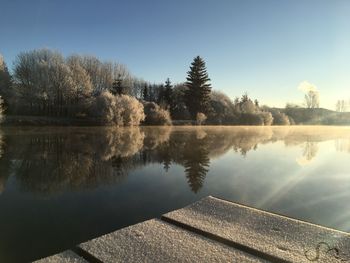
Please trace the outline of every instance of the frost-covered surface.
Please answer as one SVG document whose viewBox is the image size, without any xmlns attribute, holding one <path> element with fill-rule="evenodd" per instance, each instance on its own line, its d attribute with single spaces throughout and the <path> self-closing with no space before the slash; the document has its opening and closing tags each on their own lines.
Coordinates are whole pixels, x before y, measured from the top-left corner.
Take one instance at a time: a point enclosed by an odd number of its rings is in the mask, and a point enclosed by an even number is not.
<svg viewBox="0 0 350 263">
<path fill-rule="evenodd" d="M 189 206 L 179 210 L 168 213 L 165 217 L 215 235 L 235 243 L 238 243 L 256 250 L 290 262 L 307 262 L 319 260 L 318 262 L 345 262 L 350 261 L 350 234 L 322 227 L 266 212 L 233 203 L 212 197 L 207 197 Z"/>
<path fill-rule="evenodd" d="M 69 250 L 68 250 L 61 253 L 45 258 L 36 261 L 33 263 L 86 263 L 89 261 L 87 261 L 73 252 Z"/>
<path fill-rule="evenodd" d="M 120 230 L 103 236 L 80 245 L 80 247 L 103 262 L 172 262 L 264 262 L 260 259 L 241 251 L 211 240 L 204 237 L 164 222 L 154 219 L 135 225 Z"/>
</svg>

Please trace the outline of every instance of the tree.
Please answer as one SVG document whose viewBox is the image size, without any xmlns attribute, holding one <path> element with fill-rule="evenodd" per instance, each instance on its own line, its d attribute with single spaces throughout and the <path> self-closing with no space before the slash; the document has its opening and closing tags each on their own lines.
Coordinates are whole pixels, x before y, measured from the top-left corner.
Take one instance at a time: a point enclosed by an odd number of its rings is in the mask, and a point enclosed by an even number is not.
<svg viewBox="0 0 350 263">
<path fill-rule="evenodd" d="M 288 117 L 285 113 L 282 112 L 282 113 L 279 111 L 275 111 L 277 112 L 273 112 L 273 125 L 290 125 L 290 121 Z"/>
<path fill-rule="evenodd" d="M 144 105 L 145 119 L 144 123 L 148 125 L 171 125 L 171 119 L 169 111 L 161 108 L 156 103 L 152 102 L 145 102 Z"/>
<path fill-rule="evenodd" d="M 171 82 L 169 78 L 167 78 L 167 81 L 166 79 L 165 83 L 164 100 L 167 105 L 168 109 L 172 103 L 172 98 L 173 98 L 172 94 L 173 92 Z"/>
<path fill-rule="evenodd" d="M 2 96 L 2 99 L 5 101 L 4 104 L 8 104 L 8 100 L 12 97 L 12 79 L 5 62 L 1 54 L 0 55 L 0 96 Z"/>
<path fill-rule="evenodd" d="M 336 104 L 336 111 L 339 112 L 346 112 L 347 110 L 347 104 L 345 100 L 338 100 Z"/>
<path fill-rule="evenodd" d="M 161 84 L 158 88 L 158 92 L 157 103 L 162 106 L 166 106 L 163 104 L 166 104 L 165 99 L 165 88 L 163 84 Z"/>
<path fill-rule="evenodd" d="M 206 68 L 205 62 L 200 56 L 196 56 L 190 66 L 190 71 L 187 72 L 188 75 L 186 85 L 188 89 L 185 94 L 187 107 L 191 115 L 192 119 L 196 119 L 197 113 L 201 112 L 205 114 L 210 114 L 210 100 L 211 86 L 208 82 L 210 81 Z"/>
<path fill-rule="evenodd" d="M 111 93 L 114 95 L 125 95 L 126 93 L 126 91 L 124 87 L 123 86 L 123 80 L 120 73 L 119 75 L 118 73 L 118 77 L 113 81 L 112 86 Z"/>
<path fill-rule="evenodd" d="M 170 110 L 172 119 L 177 120 L 189 120 L 191 117 L 185 102 L 185 96 L 187 89 L 186 85 L 182 83 L 183 84 L 178 84 L 173 87 L 172 94 L 172 102 L 170 106 Z"/>
<path fill-rule="evenodd" d="M 0 123 L 2 121 L 3 117 L 3 111 L 4 113 L 3 104 L 3 100 L 1 96 L 0 97 Z M 1 152 L 1 147 L 0 149 L 0 154 Z M 0 156 L 1 158 L 1 153 Z"/>
<path fill-rule="evenodd" d="M 259 108 L 259 102 L 256 98 L 254 101 L 255 106 L 258 108 Z"/>
<path fill-rule="evenodd" d="M 148 86 L 149 85 L 145 84 L 143 89 L 143 93 L 142 94 L 143 100 L 147 101 L 149 99 L 149 95 Z"/>
<path fill-rule="evenodd" d="M 141 121 L 143 121 L 145 117 L 144 112 L 144 107 L 136 98 L 126 95 L 115 96 L 108 91 L 103 91 L 96 99 L 92 109 L 92 115 L 100 120 L 103 124 L 123 126 L 132 126 L 139 125 Z"/>
<path fill-rule="evenodd" d="M 196 119 L 197 125 L 201 125 L 206 121 L 207 117 L 204 113 L 198 112 L 200 113 L 197 113 Z"/>
<path fill-rule="evenodd" d="M 305 95 L 305 101 L 306 107 L 310 109 L 319 108 L 319 95 L 318 91 L 314 90 L 309 90 Z"/>
<path fill-rule="evenodd" d="M 221 92 L 217 91 L 212 91 L 211 94 L 211 106 L 213 110 L 213 114 L 209 115 L 207 120 L 211 123 L 220 124 L 235 124 L 237 121 L 237 117 L 238 113 L 235 112 L 235 106 L 230 98 L 225 94 Z M 238 100 L 237 104 L 238 102 L 239 104 L 239 98 Z"/>
</svg>

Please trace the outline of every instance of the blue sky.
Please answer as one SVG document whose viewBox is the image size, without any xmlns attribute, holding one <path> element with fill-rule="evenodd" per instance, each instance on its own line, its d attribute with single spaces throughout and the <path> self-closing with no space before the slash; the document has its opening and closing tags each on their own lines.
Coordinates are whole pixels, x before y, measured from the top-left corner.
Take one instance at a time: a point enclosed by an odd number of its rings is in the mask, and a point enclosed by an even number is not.
<svg viewBox="0 0 350 263">
<path fill-rule="evenodd" d="M 284 106 L 286 102 L 303 102 L 303 92 L 297 89 L 300 82 L 307 81 L 318 87 L 322 107 L 333 108 L 337 99 L 350 99 L 350 1 L 346 0 L 299 0 L 263 0 L 186 0 L 113 1 L 93 0 L 76 1 L 60 0 L 34 0 L 28 1 L 0 0 L 0 50 L 10 68 L 16 55 L 21 51 L 46 47 L 58 50 L 67 55 L 74 53 L 95 55 L 104 60 L 112 60 L 126 64 L 132 73 L 152 82 L 162 82 L 169 76 L 174 83 L 184 81 L 190 64 L 194 56 L 201 55 L 206 61 L 209 74 L 214 89 L 223 91 L 233 98 L 247 91 L 250 96 L 272 106 Z"/>
</svg>

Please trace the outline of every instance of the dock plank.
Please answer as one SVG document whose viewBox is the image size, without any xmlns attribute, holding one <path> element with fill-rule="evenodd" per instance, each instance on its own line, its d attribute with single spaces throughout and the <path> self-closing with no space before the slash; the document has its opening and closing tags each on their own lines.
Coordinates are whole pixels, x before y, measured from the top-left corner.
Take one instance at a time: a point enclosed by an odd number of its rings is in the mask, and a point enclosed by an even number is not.
<svg viewBox="0 0 350 263">
<path fill-rule="evenodd" d="M 193 262 L 267 262 L 259 258 L 223 244 L 214 241 L 172 225 L 161 221 L 157 219 L 154 219 L 125 228 L 79 245 L 80 248 L 92 255 L 99 260 L 103 262 Z"/>
<path fill-rule="evenodd" d="M 67 251 L 39 261 L 39 263 L 48 262 L 95 262 L 204 262 L 346 262 L 350 262 L 350 234 L 278 215 L 209 196 L 184 208 L 167 213 L 159 219 L 152 219 L 114 232 L 83 243 L 72 249 L 76 254 L 71 251 Z"/>
<path fill-rule="evenodd" d="M 71 250 L 67 250 L 65 251 L 55 255 L 38 260 L 33 263 L 89 263 L 85 259 L 76 254 L 72 251 Z"/>
<path fill-rule="evenodd" d="M 169 222 L 191 230 L 235 246 L 236 245 L 266 254 L 275 256 L 277 260 L 295 262 L 350 262 L 350 234 L 326 228 L 259 210 L 212 197 L 207 197 L 193 204 L 181 209 L 166 214 L 161 218 Z"/>
</svg>

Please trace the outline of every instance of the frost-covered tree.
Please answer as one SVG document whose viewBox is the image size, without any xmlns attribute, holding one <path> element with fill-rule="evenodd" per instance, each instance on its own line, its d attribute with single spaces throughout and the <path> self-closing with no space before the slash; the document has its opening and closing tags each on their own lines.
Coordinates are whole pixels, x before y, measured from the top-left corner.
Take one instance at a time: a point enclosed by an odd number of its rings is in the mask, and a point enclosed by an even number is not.
<svg viewBox="0 0 350 263">
<path fill-rule="evenodd" d="M 171 125 L 171 119 L 169 111 L 161 108 L 156 103 L 152 102 L 145 102 L 144 105 L 145 118 L 145 122 L 144 123 L 148 125 Z"/>
<path fill-rule="evenodd" d="M 336 111 L 339 112 L 345 112 L 347 111 L 348 103 L 344 100 L 338 100 L 336 104 Z"/>
<path fill-rule="evenodd" d="M 210 82 L 209 84 L 210 79 L 207 72 L 205 62 L 200 56 L 196 56 L 191 64 L 190 69 L 187 73 L 188 75 L 186 85 L 188 89 L 185 94 L 187 107 L 193 119 L 195 119 L 198 112 L 201 112 L 207 115 L 210 111 L 210 99 L 211 87 Z"/>
<path fill-rule="evenodd" d="M 30 113 L 40 113 L 47 112 L 60 105 L 63 106 L 63 92 L 69 88 L 65 85 L 69 85 L 69 68 L 65 65 L 64 58 L 57 52 L 45 49 L 19 53 L 14 64 L 14 75 L 15 81 L 18 87 L 17 91 L 18 95 L 21 100 L 21 105 L 30 109 Z M 58 113 L 57 109 L 55 109 L 55 113 Z M 23 111 L 27 111 L 25 107 Z"/>
<path fill-rule="evenodd" d="M 103 124 L 123 126 L 132 126 L 139 125 L 141 121 L 145 118 L 143 106 L 138 100 L 130 96 L 126 95 L 115 96 L 108 91 L 104 91 L 97 97 L 92 110 L 92 115 L 100 120 Z"/>
<path fill-rule="evenodd" d="M 116 97 L 116 106 L 121 110 L 122 124 L 126 126 L 134 126 L 138 125 L 145 119 L 144 108 L 142 104 L 136 98 L 126 95 L 121 95 Z"/>
<path fill-rule="evenodd" d="M 201 125 L 204 124 L 205 120 L 206 122 L 207 116 L 203 113 L 199 112 L 198 114 L 197 112 L 196 121 L 197 125 Z"/>
<path fill-rule="evenodd" d="M 247 93 L 245 93 L 242 97 L 240 103 L 240 109 L 242 113 L 251 114 L 257 111 L 258 109 L 258 108 L 254 102 L 249 98 Z"/>
<path fill-rule="evenodd" d="M 212 123 L 219 124 L 235 124 L 237 121 L 237 114 L 235 111 L 235 107 L 231 99 L 225 94 L 221 92 L 217 91 L 212 91 L 211 94 L 211 100 L 212 114 L 210 114 L 208 121 Z"/>
<path fill-rule="evenodd" d="M 305 103 L 306 107 L 310 109 L 319 108 L 319 103 L 320 103 L 319 99 L 319 95 L 318 91 L 314 90 L 309 90 L 305 95 L 304 100 L 305 98 Z"/>
<path fill-rule="evenodd" d="M 280 111 L 277 111 L 273 113 L 273 125 L 290 125 L 290 121 L 288 117 L 285 113 L 281 113 Z"/>
<path fill-rule="evenodd" d="M 116 101 L 116 97 L 108 91 L 104 91 L 98 96 L 97 96 L 95 101 L 91 110 L 91 115 L 98 118 L 98 120 L 102 123 L 100 124 L 115 125 L 123 125 L 122 120 L 121 113 L 121 109 L 117 107 Z"/>
</svg>

